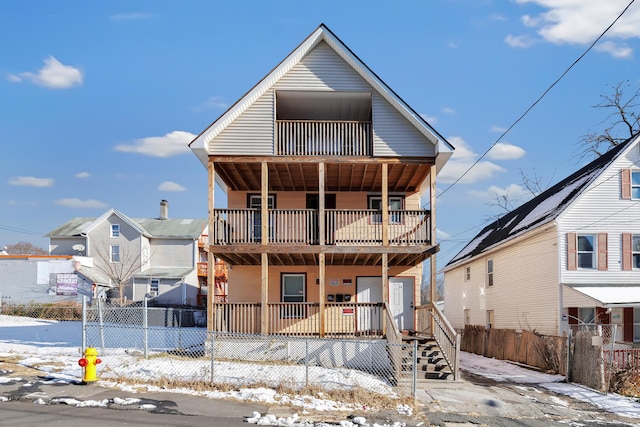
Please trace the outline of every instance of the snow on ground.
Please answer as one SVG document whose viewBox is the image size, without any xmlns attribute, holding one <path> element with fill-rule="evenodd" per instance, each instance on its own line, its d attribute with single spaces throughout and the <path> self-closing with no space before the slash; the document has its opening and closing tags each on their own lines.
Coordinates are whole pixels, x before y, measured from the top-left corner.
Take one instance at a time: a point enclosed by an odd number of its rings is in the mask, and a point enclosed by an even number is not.
<svg viewBox="0 0 640 427">
<path fill-rule="evenodd" d="M 82 372 L 77 363 L 81 350 L 81 328 L 79 322 L 63 322 L 11 317 L 0 315 L 0 355 L 21 357 L 20 364 L 44 371 L 56 382 L 74 382 L 82 378 Z M 462 352 L 460 360 L 462 370 L 500 382 L 533 385 L 592 404 L 600 408 L 627 417 L 640 418 L 640 403 L 633 399 L 613 394 L 604 394 L 576 384 L 563 383 L 563 376 L 546 374 L 507 362 Z M 232 391 L 196 391 L 184 388 L 169 389 L 148 385 L 144 387 L 149 391 L 163 391 L 195 394 L 212 398 L 227 398 L 271 404 L 286 404 L 298 407 L 302 410 L 329 411 L 356 410 L 345 403 L 310 396 L 298 395 L 283 395 L 270 388 L 255 388 L 241 387 L 243 381 L 239 381 L 240 388 Z M 203 367 L 192 362 L 179 368 L 175 359 L 155 357 L 145 361 L 145 373 L 149 379 L 162 377 L 174 370 L 184 379 L 201 376 Z M 140 374 L 139 356 L 130 354 L 123 350 L 106 356 L 98 369 L 111 372 L 115 376 L 139 378 Z M 354 370 L 313 368 L 320 377 L 338 387 L 360 387 L 364 384 L 371 384 L 371 376 Z M 278 366 L 260 365 L 260 371 L 271 370 L 265 377 L 278 384 L 277 374 L 286 375 L 287 382 L 293 377 L 305 378 L 305 366 Z M 227 362 L 215 362 L 215 373 L 241 379 L 247 372 L 246 364 Z M 254 414 L 247 419 L 258 424 L 306 426 L 305 422 L 289 419 L 274 420 L 269 417 Z M 136 392 L 136 387 L 115 382 L 105 378 L 100 385 L 117 388 L 127 392 Z M 377 392 L 394 393 L 386 383 L 381 381 L 374 385 Z M 76 406 L 101 406 L 102 402 L 70 402 Z M 411 409 L 405 405 L 398 405 L 398 414 L 411 415 Z M 356 425 L 362 420 L 353 420 L 340 423 L 346 427 Z M 118 404 L 131 405 L 137 402 L 120 399 Z M 0 384 L 9 380 L 0 375 Z M 194 372 L 185 372 L 188 366 Z"/>
</svg>

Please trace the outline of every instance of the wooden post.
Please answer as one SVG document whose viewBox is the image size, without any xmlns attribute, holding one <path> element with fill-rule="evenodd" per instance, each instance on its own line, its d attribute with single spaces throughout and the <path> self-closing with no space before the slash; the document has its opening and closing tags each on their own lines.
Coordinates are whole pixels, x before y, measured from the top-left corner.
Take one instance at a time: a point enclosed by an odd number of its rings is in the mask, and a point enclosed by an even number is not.
<svg viewBox="0 0 640 427">
<path fill-rule="evenodd" d="M 382 245 L 386 248 L 389 244 L 389 206 L 388 183 L 388 164 L 383 162 L 382 167 L 382 185 L 381 183 L 382 195 L 381 206 L 382 212 Z"/>
<path fill-rule="evenodd" d="M 326 317 L 325 310 L 326 290 L 325 257 L 325 253 L 321 252 L 319 255 L 319 321 L 319 336 L 324 338 L 325 334 L 325 321 Z"/>
<path fill-rule="evenodd" d="M 261 168 L 261 245 L 263 248 L 261 255 L 261 312 L 262 316 L 261 321 L 261 334 L 269 334 L 268 321 L 269 323 L 268 297 L 268 279 L 269 269 L 268 256 L 264 248 L 268 245 L 269 231 L 268 193 L 268 188 L 269 184 L 268 177 L 268 164 L 262 161 Z"/>
<path fill-rule="evenodd" d="M 319 243 L 320 247 L 325 246 L 326 226 L 325 201 L 325 165 L 323 161 L 318 164 L 319 187 L 318 202 L 319 210 L 318 215 Z M 326 296 L 326 270 L 325 255 L 323 251 L 319 255 L 318 267 L 319 273 L 319 333 L 320 337 L 324 337 L 325 333 L 325 328 L 326 310 L 325 306 Z"/>
<path fill-rule="evenodd" d="M 389 305 L 389 280 L 388 271 L 389 267 L 388 262 L 388 253 L 384 252 L 382 255 L 382 302 L 385 303 L 382 311 L 386 316 L 382 319 L 382 330 L 383 336 L 386 336 L 387 331 L 386 324 L 386 319 L 392 317 L 384 312 Z"/>
<path fill-rule="evenodd" d="M 214 213 L 215 170 L 215 166 L 213 161 L 209 160 L 208 165 L 208 220 L 207 265 L 208 269 L 207 276 L 207 332 L 213 332 L 214 328 L 214 313 L 213 308 L 215 289 L 215 255 L 213 251 L 212 238 L 215 228 L 216 219 Z"/>
<path fill-rule="evenodd" d="M 430 167 L 430 222 L 431 226 L 430 233 L 430 241 L 432 246 L 437 245 L 436 234 L 436 166 L 435 164 Z M 433 310 L 435 310 L 436 304 L 437 271 L 436 255 L 435 252 L 430 257 L 430 303 Z M 431 328 L 432 336 L 435 332 L 435 317 L 431 315 Z"/>
</svg>

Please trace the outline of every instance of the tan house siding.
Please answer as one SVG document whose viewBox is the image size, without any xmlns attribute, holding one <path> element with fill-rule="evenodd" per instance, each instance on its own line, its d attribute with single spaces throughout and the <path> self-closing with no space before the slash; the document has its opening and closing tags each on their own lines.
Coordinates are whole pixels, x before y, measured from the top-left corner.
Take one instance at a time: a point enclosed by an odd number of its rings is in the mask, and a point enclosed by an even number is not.
<svg viewBox="0 0 640 427">
<path fill-rule="evenodd" d="M 536 331 L 545 334 L 556 335 L 559 329 L 559 307 L 557 283 L 559 272 L 557 252 L 557 235 L 554 227 L 549 227 L 542 231 L 535 231 L 516 239 L 521 242 L 526 239 L 526 244 L 510 244 L 497 250 L 488 252 L 470 262 L 462 264 L 445 272 L 445 310 L 447 317 L 456 328 L 464 328 L 464 310 L 469 308 L 470 324 L 486 325 L 486 311 L 494 310 L 494 328 L 525 330 L 532 329 L 529 325 L 545 325 L 535 327 Z M 489 259 L 493 260 L 494 282 L 493 286 L 487 286 L 486 264 Z M 471 266 L 471 280 L 465 280 L 465 266 Z"/>
</svg>

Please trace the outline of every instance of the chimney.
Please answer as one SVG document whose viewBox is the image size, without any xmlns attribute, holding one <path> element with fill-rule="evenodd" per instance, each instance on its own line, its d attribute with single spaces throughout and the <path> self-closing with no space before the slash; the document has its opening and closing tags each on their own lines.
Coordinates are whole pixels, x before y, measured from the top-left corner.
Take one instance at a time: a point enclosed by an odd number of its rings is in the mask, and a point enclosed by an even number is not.
<svg viewBox="0 0 640 427">
<path fill-rule="evenodd" d="M 160 214 L 159 219 L 164 220 L 168 219 L 168 201 L 166 200 L 161 200 L 160 205 Z"/>
</svg>

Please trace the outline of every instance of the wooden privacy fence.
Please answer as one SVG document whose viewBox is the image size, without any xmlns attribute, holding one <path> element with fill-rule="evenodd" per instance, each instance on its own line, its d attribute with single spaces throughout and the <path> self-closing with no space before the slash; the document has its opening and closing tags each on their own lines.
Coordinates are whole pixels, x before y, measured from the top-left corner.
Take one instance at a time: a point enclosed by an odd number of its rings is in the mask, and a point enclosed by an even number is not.
<svg viewBox="0 0 640 427">
<path fill-rule="evenodd" d="M 466 325 L 462 334 L 461 350 L 501 360 L 508 360 L 540 368 L 544 370 L 566 375 L 566 337 L 545 336 L 526 330 L 519 333 L 514 330 L 496 329 L 492 328 L 488 330 L 483 326 L 477 325 Z"/>
</svg>

